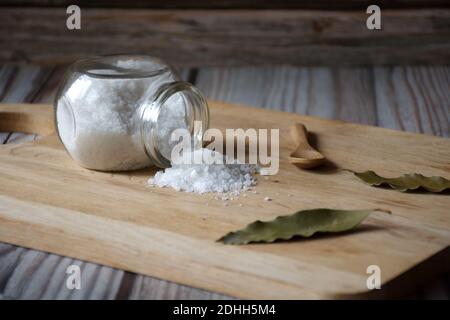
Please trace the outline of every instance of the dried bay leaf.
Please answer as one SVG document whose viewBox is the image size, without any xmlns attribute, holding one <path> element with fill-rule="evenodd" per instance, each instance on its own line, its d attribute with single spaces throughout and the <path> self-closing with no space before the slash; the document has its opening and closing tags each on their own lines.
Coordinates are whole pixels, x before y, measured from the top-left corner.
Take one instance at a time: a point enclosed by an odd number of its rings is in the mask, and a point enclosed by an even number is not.
<svg viewBox="0 0 450 320">
<path fill-rule="evenodd" d="M 247 244 L 251 242 L 264 242 L 269 243 L 279 239 L 288 240 L 295 236 L 309 237 L 318 232 L 327 232 L 334 233 L 347 231 L 357 226 L 373 211 L 387 211 L 379 209 L 369 210 L 344 210 L 322 209 L 315 209 L 299 211 L 291 215 L 284 216 L 280 216 L 271 221 L 263 222 L 258 220 L 248 225 L 243 229 L 234 232 L 230 232 L 216 241 L 228 244 Z"/>
<path fill-rule="evenodd" d="M 420 174 L 414 173 L 405 174 L 399 177 L 395 178 L 388 178 L 382 177 L 378 175 L 373 171 L 357 172 L 351 171 L 354 175 L 370 185 L 375 186 L 380 186 L 387 185 L 396 190 L 398 190 L 403 192 L 411 190 L 415 190 L 422 188 L 430 192 L 438 193 L 450 189 L 450 181 L 442 177 L 438 176 L 427 177 Z"/>
</svg>

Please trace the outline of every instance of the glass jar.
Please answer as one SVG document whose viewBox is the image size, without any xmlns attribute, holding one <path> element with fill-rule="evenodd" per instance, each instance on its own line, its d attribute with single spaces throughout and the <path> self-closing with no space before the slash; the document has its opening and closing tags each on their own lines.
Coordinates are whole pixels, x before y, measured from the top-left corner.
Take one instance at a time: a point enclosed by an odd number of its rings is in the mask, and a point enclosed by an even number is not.
<svg viewBox="0 0 450 320">
<path fill-rule="evenodd" d="M 206 100 L 197 88 L 186 82 L 181 81 L 171 68 L 162 61 L 154 57 L 131 55 L 113 55 L 78 61 L 70 66 L 56 96 L 55 103 L 55 119 L 58 136 L 72 158 L 82 166 L 91 169 L 105 171 L 133 170 L 150 166 L 166 167 L 170 166 L 171 149 L 178 141 L 171 141 L 171 134 L 175 129 L 184 128 L 190 133 L 194 148 L 201 146 L 203 133 L 209 126 L 209 112 Z M 195 121 L 200 121 L 202 126 L 194 125 Z"/>
</svg>

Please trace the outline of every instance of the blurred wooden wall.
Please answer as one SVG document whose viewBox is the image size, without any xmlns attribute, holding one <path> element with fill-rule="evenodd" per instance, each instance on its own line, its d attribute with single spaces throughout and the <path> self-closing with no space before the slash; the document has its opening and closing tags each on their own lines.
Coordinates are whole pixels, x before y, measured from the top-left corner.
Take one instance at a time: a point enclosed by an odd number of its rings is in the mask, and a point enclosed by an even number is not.
<svg viewBox="0 0 450 320">
<path fill-rule="evenodd" d="M 27 62 L 43 64 L 67 63 L 79 58 L 102 54 L 127 53 L 143 53 L 162 57 L 175 65 L 188 67 L 230 65 L 277 65 L 281 64 L 302 65 L 433 64 L 450 64 L 450 1 L 434 0 L 402 0 L 366 1 L 362 0 L 272 1 L 254 0 L 178 1 L 114 1 L 96 0 L 92 1 L 32 0 L 24 1 L 0 0 L 0 63 L 11 62 Z M 371 4 L 378 4 L 381 8 L 381 20 L 382 30 L 368 30 L 366 26 L 366 7 Z M 77 3 L 81 8 L 81 30 L 67 30 L 66 25 L 66 6 Z"/>
</svg>

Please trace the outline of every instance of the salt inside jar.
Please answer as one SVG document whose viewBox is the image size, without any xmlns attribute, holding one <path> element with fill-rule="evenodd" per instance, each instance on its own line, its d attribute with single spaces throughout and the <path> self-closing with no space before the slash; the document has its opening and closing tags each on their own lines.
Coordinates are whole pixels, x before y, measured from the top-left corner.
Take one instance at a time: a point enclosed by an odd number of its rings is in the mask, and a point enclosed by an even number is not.
<svg viewBox="0 0 450 320">
<path fill-rule="evenodd" d="M 78 61 L 70 67 L 55 99 L 55 118 L 58 135 L 71 157 L 82 166 L 91 169 L 105 171 L 133 170 L 150 166 L 166 167 L 170 166 L 171 149 L 178 142 L 170 140 L 173 130 L 180 128 L 188 129 L 192 137 L 194 148 L 201 147 L 202 131 L 208 128 L 209 114 L 206 100 L 197 88 L 186 82 L 179 81 L 172 69 L 159 59 L 147 56 L 125 55 L 114 55 Z M 203 126 L 194 126 L 194 121 L 201 121 Z"/>
</svg>

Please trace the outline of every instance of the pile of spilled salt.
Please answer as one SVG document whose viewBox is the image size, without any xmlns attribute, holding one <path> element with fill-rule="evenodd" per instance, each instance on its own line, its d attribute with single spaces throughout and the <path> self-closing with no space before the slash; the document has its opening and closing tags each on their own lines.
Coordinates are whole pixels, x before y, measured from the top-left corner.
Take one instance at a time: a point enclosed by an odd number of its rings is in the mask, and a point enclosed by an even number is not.
<svg viewBox="0 0 450 320">
<path fill-rule="evenodd" d="M 170 187 L 178 191 L 201 193 L 232 193 L 238 196 L 241 191 L 245 191 L 256 184 L 255 174 L 257 169 L 256 165 L 241 164 L 234 160 L 233 163 L 227 163 L 225 156 L 218 152 L 207 149 L 199 149 L 190 153 L 184 154 L 182 158 L 187 158 L 194 159 L 200 155 L 203 159 L 209 158 L 222 159 L 221 163 L 208 164 L 204 163 L 200 164 L 175 164 L 170 168 L 157 172 L 155 176 L 149 179 L 148 183 L 153 186 L 166 187 Z"/>
</svg>

